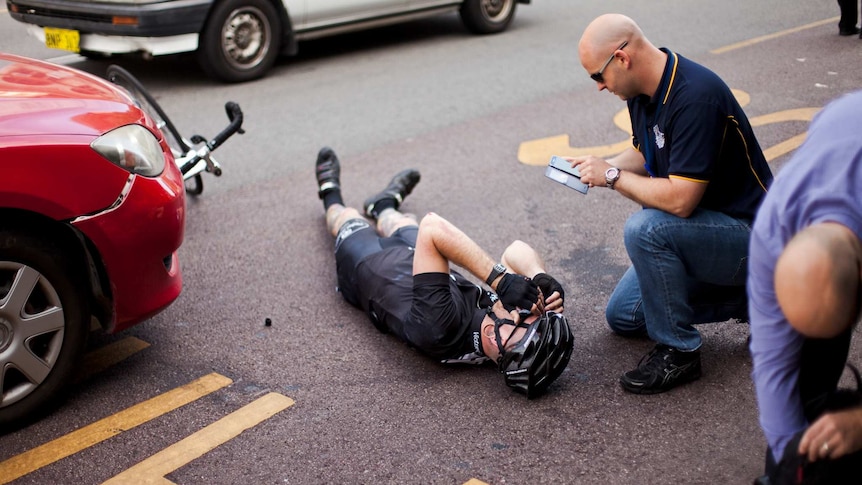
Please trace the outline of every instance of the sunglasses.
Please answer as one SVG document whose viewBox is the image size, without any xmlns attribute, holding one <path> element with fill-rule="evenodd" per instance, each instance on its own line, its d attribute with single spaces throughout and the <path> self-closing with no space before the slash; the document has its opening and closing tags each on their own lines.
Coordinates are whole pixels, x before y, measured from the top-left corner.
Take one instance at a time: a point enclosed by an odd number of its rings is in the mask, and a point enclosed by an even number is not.
<svg viewBox="0 0 862 485">
<path fill-rule="evenodd" d="M 590 74 L 591 79 L 598 83 L 604 83 L 603 73 L 610 63 L 615 57 L 616 51 L 621 50 L 629 43 L 625 40 L 618 48 L 614 50 L 614 51 L 603 65 L 599 71 L 594 73 Z"/>
</svg>

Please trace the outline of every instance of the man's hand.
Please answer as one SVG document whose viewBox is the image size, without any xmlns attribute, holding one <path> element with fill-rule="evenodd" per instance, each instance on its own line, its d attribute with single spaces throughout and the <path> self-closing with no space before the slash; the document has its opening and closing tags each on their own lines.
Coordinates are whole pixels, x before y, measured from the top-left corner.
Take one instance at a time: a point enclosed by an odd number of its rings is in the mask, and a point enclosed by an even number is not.
<svg viewBox="0 0 862 485">
<path fill-rule="evenodd" d="M 798 451 L 800 455 L 806 455 L 809 461 L 813 462 L 819 459 L 835 459 L 862 449 L 862 408 L 854 408 L 842 411 L 827 413 L 818 418 L 805 432 L 800 442 Z"/>
<path fill-rule="evenodd" d="M 591 187 L 606 187 L 606 182 L 605 173 L 611 166 L 608 162 L 603 159 L 591 155 L 579 157 L 567 158 L 571 162 L 573 167 L 577 167 L 580 174 L 580 181 L 587 184 Z"/>
<path fill-rule="evenodd" d="M 528 278 L 522 275 L 505 273 L 497 285 L 496 292 L 505 308 L 509 311 L 519 308 L 530 311 L 534 313 L 541 309 L 539 299 L 539 293 L 538 286 Z"/>
</svg>

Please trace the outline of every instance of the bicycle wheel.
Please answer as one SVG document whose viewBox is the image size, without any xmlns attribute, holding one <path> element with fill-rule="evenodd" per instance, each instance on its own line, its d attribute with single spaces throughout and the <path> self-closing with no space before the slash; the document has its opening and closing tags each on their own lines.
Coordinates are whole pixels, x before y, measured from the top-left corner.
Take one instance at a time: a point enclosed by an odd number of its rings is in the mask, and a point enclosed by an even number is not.
<svg viewBox="0 0 862 485">
<path fill-rule="evenodd" d="M 124 88 L 130 95 L 137 106 L 148 114 L 155 122 L 157 126 L 162 132 L 175 157 L 183 156 L 192 148 L 184 139 L 156 101 L 136 78 L 126 70 L 117 65 L 110 65 L 107 70 L 107 80 Z"/>
</svg>

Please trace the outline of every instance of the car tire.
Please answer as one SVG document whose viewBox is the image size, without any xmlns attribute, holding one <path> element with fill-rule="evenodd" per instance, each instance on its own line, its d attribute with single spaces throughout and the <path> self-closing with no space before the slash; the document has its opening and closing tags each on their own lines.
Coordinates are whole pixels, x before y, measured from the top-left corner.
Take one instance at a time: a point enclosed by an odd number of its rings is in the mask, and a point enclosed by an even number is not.
<svg viewBox="0 0 862 485">
<path fill-rule="evenodd" d="M 460 7 L 460 15 L 466 27 L 472 32 L 478 34 L 489 34 L 501 32 L 506 29 L 514 18 L 518 0 L 465 0 Z"/>
<path fill-rule="evenodd" d="M 50 242 L 58 240 L 27 231 L 0 228 L 0 432 L 20 428 L 49 411 L 59 404 L 80 362 L 88 337 L 90 317 L 88 299 L 83 289 L 87 286 L 82 277 L 82 265 L 61 244 Z"/>
<path fill-rule="evenodd" d="M 279 53 L 282 31 L 278 13 L 273 4 L 266 0 L 226 0 L 216 4 L 200 35 L 200 43 L 197 53 L 198 62 L 203 70 L 211 77 L 224 82 L 242 82 L 260 78 L 272 67 Z"/>
</svg>

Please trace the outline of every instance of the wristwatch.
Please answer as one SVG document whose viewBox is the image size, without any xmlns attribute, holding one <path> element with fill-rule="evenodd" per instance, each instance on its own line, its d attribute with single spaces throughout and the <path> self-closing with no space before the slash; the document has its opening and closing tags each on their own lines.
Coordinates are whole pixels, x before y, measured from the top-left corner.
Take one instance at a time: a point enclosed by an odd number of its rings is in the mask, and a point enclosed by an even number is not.
<svg viewBox="0 0 862 485">
<path fill-rule="evenodd" d="M 614 189 L 614 185 L 619 178 L 621 173 L 620 169 L 616 167 L 610 167 L 605 171 L 606 185 L 607 187 L 613 190 Z"/>
<path fill-rule="evenodd" d="M 491 286 L 492 284 L 499 276 L 507 271 L 506 267 L 499 263 L 496 263 L 493 267 L 489 275 L 485 281 L 488 286 Z"/>
</svg>

